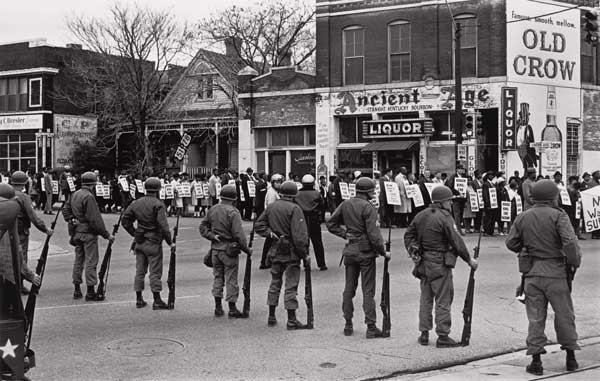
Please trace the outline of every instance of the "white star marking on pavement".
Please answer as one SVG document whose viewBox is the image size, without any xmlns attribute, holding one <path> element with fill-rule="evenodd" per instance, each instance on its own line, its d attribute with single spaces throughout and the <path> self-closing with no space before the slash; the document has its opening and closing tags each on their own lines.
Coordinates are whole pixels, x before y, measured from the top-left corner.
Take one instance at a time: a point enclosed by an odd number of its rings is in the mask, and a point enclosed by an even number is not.
<svg viewBox="0 0 600 381">
<path fill-rule="evenodd" d="M 4 346 L 0 348 L 1 351 L 3 352 L 2 359 L 6 358 L 8 356 L 15 358 L 15 349 L 20 345 L 12 345 L 12 344 L 9 338 Z"/>
</svg>

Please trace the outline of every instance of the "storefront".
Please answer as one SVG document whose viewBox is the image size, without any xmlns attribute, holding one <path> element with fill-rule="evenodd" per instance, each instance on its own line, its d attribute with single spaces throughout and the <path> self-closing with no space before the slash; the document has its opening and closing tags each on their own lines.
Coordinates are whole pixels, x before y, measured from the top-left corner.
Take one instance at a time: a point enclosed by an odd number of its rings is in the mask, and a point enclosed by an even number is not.
<svg viewBox="0 0 600 381">
<path fill-rule="evenodd" d="M 51 147 L 51 138 L 40 133 L 43 127 L 43 114 L 28 114 L 0 115 L 0 172 L 8 172 L 16 170 L 21 170 L 25 171 L 30 170 L 35 171 L 38 166 L 38 158 L 46 157 L 50 158 L 51 151 L 47 148 Z"/>
</svg>

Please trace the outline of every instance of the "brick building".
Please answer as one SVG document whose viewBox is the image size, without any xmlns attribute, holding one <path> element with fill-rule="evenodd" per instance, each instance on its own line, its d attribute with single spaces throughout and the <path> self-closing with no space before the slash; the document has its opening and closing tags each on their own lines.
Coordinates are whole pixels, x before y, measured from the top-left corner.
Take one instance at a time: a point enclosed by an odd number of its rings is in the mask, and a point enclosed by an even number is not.
<svg viewBox="0 0 600 381">
<path fill-rule="evenodd" d="M 90 140 L 96 137 L 97 129 L 97 119 L 92 116 L 86 116 L 85 112 L 62 98 L 55 96 L 57 88 L 68 84 L 70 80 L 63 72 L 65 61 L 74 56 L 85 54 L 80 45 L 72 44 L 65 47 L 49 46 L 43 38 L 38 40 L 21 42 L 0 45 L 0 173 L 15 170 L 28 170 L 37 171 L 46 166 L 50 167 L 63 166 L 71 163 L 71 154 L 75 140 Z"/>
<path fill-rule="evenodd" d="M 584 42 L 585 34 L 580 27 L 583 8 L 594 5 L 592 1 L 510 0 L 444 1 L 390 0 L 317 0 L 317 39 L 315 91 L 315 157 L 324 157 L 327 168 L 364 169 L 406 166 L 414 172 L 433 171 L 452 172 L 456 159 L 454 137 L 454 27 L 450 11 L 461 28 L 461 61 L 463 110 L 481 113 L 483 127 L 465 136 L 464 145 L 458 149 L 459 158 L 472 172 L 475 168 L 523 172 L 523 168 L 534 165 L 546 176 L 558 170 L 570 175 L 595 168 L 600 158 L 600 119 L 596 100 L 600 97 L 597 48 Z M 289 91 L 287 97 L 302 92 Z"/>
</svg>

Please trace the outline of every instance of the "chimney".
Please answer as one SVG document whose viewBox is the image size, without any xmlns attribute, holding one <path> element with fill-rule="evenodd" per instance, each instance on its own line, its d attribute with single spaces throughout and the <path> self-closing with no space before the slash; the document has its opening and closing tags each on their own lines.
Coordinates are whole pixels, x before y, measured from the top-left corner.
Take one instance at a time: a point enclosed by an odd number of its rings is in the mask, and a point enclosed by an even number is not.
<svg viewBox="0 0 600 381">
<path fill-rule="evenodd" d="M 67 43 L 69 44 L 66 44 L 66 48 L 74 49 L 78 50 L 82 50 L 82 44 L 71 43 Z"/>
<path fill-rule="evenodd" d="M 227 37 L 225 40 L 226 56 L 237 58 L 239 58 L 239 53 L 238 53 L 241 49 L 242 44 L 242 40 L 240 38 L 236 37 Z"/>
</svg>

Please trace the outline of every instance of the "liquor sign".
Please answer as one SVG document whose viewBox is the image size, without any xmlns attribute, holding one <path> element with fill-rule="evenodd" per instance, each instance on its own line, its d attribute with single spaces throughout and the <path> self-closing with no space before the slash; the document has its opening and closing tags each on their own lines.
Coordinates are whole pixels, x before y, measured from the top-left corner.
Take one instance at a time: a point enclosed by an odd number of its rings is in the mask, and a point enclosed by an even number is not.
<svg viewBox="0 0 600 381">
<path fill-rule="evenodd" d="M 411 119 L 391 120 L 369 121 L 363 122 L 362 129 L 362 138 L 385 138 L 408 137 L 421 137 L 433 133 L 433 128 L 432 119 L 426 118 L 421 119 Z"/>
<path fill-rule="evenodd" d="M 501 128 L 502 140 L 501 150 L 516 150 L 516 132 L 517 110 L 517 88 L 513 87 L 503 87 L 501 96 L 502 102 Z"/>
<path fill-rule="evenodd" d="M 581 16 L 580 9 L 564 4 L 525 0 L 507 0 L 506 6 L 507 76 L 509 82 L 531 83 L 565 87 L 580 88 L 580 43 L 581 39 L 580 32 Z"/>
</svg>

